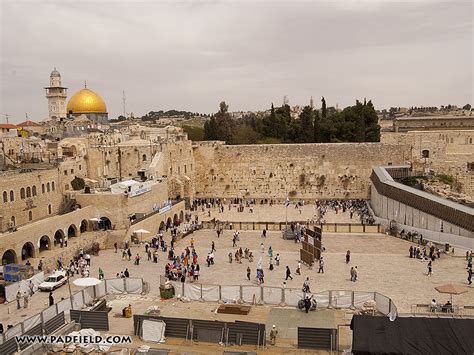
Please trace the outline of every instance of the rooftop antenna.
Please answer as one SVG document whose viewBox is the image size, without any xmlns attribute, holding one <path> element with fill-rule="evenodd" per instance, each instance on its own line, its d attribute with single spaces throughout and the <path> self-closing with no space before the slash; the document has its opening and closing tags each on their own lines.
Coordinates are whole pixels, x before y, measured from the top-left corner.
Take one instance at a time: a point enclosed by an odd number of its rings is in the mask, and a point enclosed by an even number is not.
<svg viewBox="0 0 474 355">
<path fill-rule="evenodd" d="M 87 90 L 87 83 L 85 79 L 84 84 L 84 86 Z"/>
<path fill-rule="evenodd" d="M 122 97 L 123 105 L 123 116 L 126 117 L 126 99 L 125 92 L 123 89 L 123 99 Z"/>
<path fill-rule="evenodd" d="M 5 115 L 6 123 L 9 124 L 9 114 L 3 114 Z"/>
</svg>

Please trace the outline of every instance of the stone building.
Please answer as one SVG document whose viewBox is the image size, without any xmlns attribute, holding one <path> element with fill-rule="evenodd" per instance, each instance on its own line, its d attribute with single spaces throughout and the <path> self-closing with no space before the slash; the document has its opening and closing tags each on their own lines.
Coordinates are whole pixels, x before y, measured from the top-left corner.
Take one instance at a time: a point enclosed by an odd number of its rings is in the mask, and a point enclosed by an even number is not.
<svg viewBox="0 0 474 355">
<path fill-rule="evenodd" d="M 426 116 L 422 117 L 400 117 L 393 120 L 393 131 L 397 132 L 418 131 L 445 130 L 457 130 L 474 129 L 474 116 Z"/>
<path fill-rule="evenodd" d="M 44 88 L 46 92 L 46 97 L 48 101 L 48 115 L 49 119 L 54 120 L 58 120 L 62 118 L 66 117 L 66 108 L 67 88 L 62 86 L 61 81 L 61 76 L 59 72 L 54 68 L 50 75 L 50 86 Z"/>
<path fill-rule="evenodd" d="M 69 117 L 77 117 L 81 115 L 85 115 L 88 119 L 100 125 L 108 125 L 108 115 L 106 105 L 104 101 L 100 95 L 89 89 L 85 85 L 85 87 L 74 94 L 69 100 L 67 106 L 67 113 Z"/>
<path fill-rule="evenodd" d="M 3 172 L 0 176 L 1 182 L 0 194 L 2 195 L 0 209 L 0 232 L 4 232 L 8 230 L 12 230 L 16 227 L 30 223 L 59 213 L 63 200 L 63 193 L 60 188 L 61 180 L 58 169 L 50 169 L 46 170 L 38 170 L 24 171 L 20 170 Z"/>
<path fill-rule="evenodd" d="M 462 187 L 462 191 L 472 197 L 474 196 L 474 130 L 444 130 L 436 131 L 416 131 L 401 133 L 383 133 L 381 137 L 381 142 L 385 144 L 390 144 L 400 146 L 411 146 L 411 156 L 409 160 L 412 164 L 414 170 L 423 173 L 432 173 L 450 175 L 456 178 L 460 183 Z"/>
</svg>

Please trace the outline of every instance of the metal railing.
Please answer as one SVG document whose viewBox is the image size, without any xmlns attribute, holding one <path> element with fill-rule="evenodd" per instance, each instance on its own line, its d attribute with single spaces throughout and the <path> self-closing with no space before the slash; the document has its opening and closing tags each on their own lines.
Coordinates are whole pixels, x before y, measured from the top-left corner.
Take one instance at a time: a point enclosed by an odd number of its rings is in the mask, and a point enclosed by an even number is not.
<svg viewBox="0 0 474 355">
<path fill-rule="evenodd" d="M 278 287 L 255 285 L 211 285 L 187 283 L 172 281 L 175 290 L 175 294 L 193 301 L 222 302 L 247 303 L 250 304 L 264 304 L 284 306 L 298 306 L 298 302 L 305 296 L 301 289 Z M 332 308 L 345 309 L 349 308 L 362 309 L 366 309 L 366 302 L 371 301 L 375 301 L 375 307 L 373 310 L 385 315 L 397 315 L 397 308 L 390 298 L 377 292 L 372 292 L 345 290 L 332 290 L 312 294 L 314 300 L 316 300 L 318 308 Z"/>
<path fill-rule="evenodd" d="M 66 321 L 70 321 L 69 314 L 70 310 L 80 310 L 87 306 L 92 305 L 93 301 L 106 295 L 111 294 L 141 294 L 148 288 L 141 278 L 120 278 L 118 279 L 108 279 L 101 283 L 95 286 L 90 286 L 83 289 L 62 300 L 25 320 L 4 332 L 0 338 L 0 345 L 17 336 L 23 335 L 35 326 L 42 325 L 42 333 L 46 335 L 45 327 L 46 323 L 64 311 Z"/>
</svg>

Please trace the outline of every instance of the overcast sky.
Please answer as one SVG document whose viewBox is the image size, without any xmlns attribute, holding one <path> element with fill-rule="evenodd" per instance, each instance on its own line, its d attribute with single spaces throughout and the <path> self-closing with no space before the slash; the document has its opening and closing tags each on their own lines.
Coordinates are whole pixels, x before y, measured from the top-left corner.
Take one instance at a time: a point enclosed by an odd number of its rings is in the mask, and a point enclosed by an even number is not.
<svg viewBox="0 0 474 355">
<path fill-rule="evenodd" d="M 284 95 L 288 96 L 291 105 L 306 105 L 312 95 L 318 108 L 322 94 L 329 105 L 344 107 L 351 104 L 358 98 L 371 98 L 377 108 L 473 103 L 473 6 L 470 0 L 448 0 L 441 2 L 426 0 L 397 1 L 375 0 L 368 1 L 342 0 L 297 2 L 293 1 L 157 1 L 37 1 L 1 0 L 1 81 L 0 122 L 5 122 L 4 114 L 10 114 L 10 123 L 23 121 L 27 112 L 30 119 L 39 120 L 46 118 L 48 113 L 43 87 L 48 85 L 50 72 L 55 66 L 61 74 L 63 86 L 69 87 L 69 97 L 87 82 L 89 88 L 99 93 L 106 102 L 110 119 L 122 114 L 122 90 L 126 91 L 126 110 L 140 116 L 152 110 L 179 109 L 205 113 L 216 112 L 220 100 L 226 100 L 231 111 L 268 109 L 271 103 L 281 104 Z"/>
</svg>

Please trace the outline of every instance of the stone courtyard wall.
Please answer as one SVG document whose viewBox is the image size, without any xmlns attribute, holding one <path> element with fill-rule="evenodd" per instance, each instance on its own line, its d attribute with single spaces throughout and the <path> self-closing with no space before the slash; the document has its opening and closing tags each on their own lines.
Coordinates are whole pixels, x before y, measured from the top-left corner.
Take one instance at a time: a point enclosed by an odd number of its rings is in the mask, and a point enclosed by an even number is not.
<svg viewBox="0 0 474 355">
<path fill-rule="evenodd" d="M 288 195 L 294 199 L 349 198 L 369 198 L 370 188 L 369 178 L 373 166 L 402 164 L 411 159 L 411 154 L 409 145 L 396 145 L 373 143 L 307 144 L 253 145 L 228 146 L 220 142 L 205 142 L 195 145 L 194 150 L 196 185 L 196 198 L 215 197 L 270 198 L 283 199 Z"/>
</svg>

